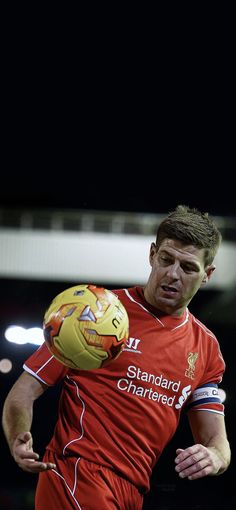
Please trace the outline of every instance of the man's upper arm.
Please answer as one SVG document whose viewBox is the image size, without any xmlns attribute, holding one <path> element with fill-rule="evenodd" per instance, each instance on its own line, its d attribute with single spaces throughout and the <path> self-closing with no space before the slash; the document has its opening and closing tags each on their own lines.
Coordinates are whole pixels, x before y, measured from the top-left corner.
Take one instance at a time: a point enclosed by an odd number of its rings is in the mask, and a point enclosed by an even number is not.
<svg viewBox="0 0 236 510">
<path fill-rule="evenodd" d="M 9 393 L 13 398 L 19 398 L 19 400 L 24 399 L 24 397 L 28 397 L 33 401 L 37 399 L 48 387 L 48 386 L 40 381 L 30 374 L 24 371 L 14 384 Z"/>
</svg>

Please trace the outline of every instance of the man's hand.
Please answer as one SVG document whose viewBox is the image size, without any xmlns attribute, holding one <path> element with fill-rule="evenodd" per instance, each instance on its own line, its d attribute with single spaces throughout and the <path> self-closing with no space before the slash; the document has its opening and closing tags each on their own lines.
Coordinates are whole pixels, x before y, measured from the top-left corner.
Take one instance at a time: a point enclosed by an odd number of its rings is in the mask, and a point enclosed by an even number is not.
<svg viewBox="0 0 236 510">
<path fill-rule="evenodd" d="M 43 462 L 39 461 L 39 455 L 33 451 L 33 441 L 32 436 L 30 432 L 24 432 L 19 434 L 15 439 L 12 445 L 12 454 L 14 459 L 21 469 L 28 472 L 35 473 L 39 473 L 39 472 L 56 468 L 55 464 Z"/>
<path fill-rule="evenodd" d="M 177 449 L 176 452 L 177 455 L 175 459 L 176 466 L 175 469 L 178 473 L 181 478 L 188 478 L 189 480 L 193 480 L 201 478 L 210 475 L 216 475 L 221 469 L 223 460 L 218 451 L 215 447 L 206 447 L 200 444 L 196 444 L 192 446 L 185 449 Z"/>
</svg>

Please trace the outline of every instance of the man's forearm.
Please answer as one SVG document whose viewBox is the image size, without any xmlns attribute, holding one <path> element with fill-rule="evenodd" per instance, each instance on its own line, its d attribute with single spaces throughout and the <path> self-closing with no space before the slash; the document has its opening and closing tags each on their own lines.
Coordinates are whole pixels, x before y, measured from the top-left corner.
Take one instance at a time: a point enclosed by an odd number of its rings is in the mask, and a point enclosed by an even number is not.
<svg viewBox="0 0 236 510">
<path fill-rule="evenodd" d="M 216 474 L 222 474 L 228 467 L 230 463 L 231 459 L 231 452 L 229 443 L 227 439 L 220 437 L 214 437 L 214 439 L 210 440 L 206 446 L 213 451 L 214 451 L 221 461 L 222 464 L 219 470 Z"/>
<path fill-rule="evenodd" d="M 13 443 L 16 437 L 23 432 L 29 432 L 31 428 L 33 416 L 33 407 L 34 401 L 46 390 L 46 385 L 43 384 L 35 378 L 26 372 L 23 372 L 9 392 L 5 401 L 3 409 L 2 422 L 4 432 L 11 451 Z"/>
<path fill-rule="evenodd" d="M 2 419 L 2 423 L 3 429 L 10 449 L 12 452 L 12 445 L 17 435 L 21 433 L 26 431 L 30 431 L 32 423 L 33 411 L 33 403 L 25 401 L 18 396 L 14 396 L 14 394 L 9 394 L 4 404 L 3 411 Z"/>
</svg>

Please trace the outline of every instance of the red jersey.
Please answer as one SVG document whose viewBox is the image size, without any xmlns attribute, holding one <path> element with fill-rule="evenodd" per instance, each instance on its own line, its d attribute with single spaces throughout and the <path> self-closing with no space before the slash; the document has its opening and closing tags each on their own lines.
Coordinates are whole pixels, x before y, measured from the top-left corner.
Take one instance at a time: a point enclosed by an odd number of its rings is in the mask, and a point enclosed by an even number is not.
<svg viewBox="0 0 236 510">
<path fill-rule="evenodd" d="M 25 362 L 24 369 L 48 385 L 54 385 L 63 379 L 63 383 L 59 406 L 59 415 L 53 436 L 47 448 L 62 456 L 77 456 L 109 468 L 127 479 L 142 491 L 147 491 L 152 470 L 165 446 L 175 433 L 183 406 L 192 406 L 197 410 L 223 413 L 223 406 L 218 396 L 217 384 L 221 381 L 225 366 L 216 336 L 186 309 L 182 317 L 164 316 L 158 317 L 156 309 L 147 303 L 141 287 L 113 290 L 127 309 L 130 323 L 130 336 L 126 347 L 119 357 L 104 368 L 88 371 L 68 369 L 54 358 L 44 344 Z"/>
</svg>

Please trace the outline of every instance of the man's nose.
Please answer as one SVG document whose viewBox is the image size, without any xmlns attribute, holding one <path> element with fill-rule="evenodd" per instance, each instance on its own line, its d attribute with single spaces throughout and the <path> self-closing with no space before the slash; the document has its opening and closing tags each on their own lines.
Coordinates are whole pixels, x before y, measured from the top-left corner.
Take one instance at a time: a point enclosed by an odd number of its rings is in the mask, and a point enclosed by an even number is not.
<svg viewBox="0 0 236 510">
<path fill-rule="evenodd" d="M 169 266 L 167 271 L 167 275 L 173 279 L 179 279 L 180 271 L 180 266 L 178 262 L 175 263 Z"/>
</svg>

